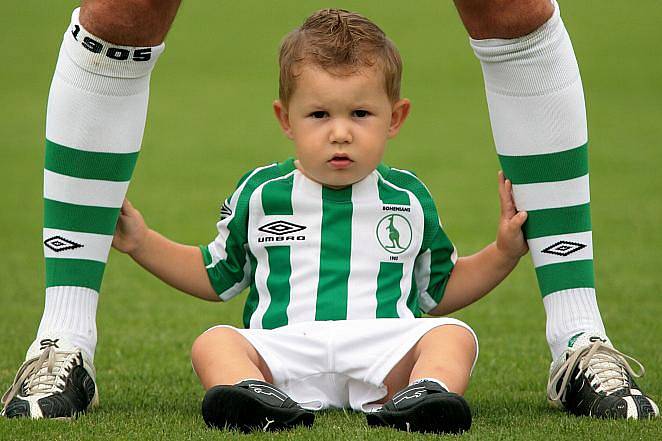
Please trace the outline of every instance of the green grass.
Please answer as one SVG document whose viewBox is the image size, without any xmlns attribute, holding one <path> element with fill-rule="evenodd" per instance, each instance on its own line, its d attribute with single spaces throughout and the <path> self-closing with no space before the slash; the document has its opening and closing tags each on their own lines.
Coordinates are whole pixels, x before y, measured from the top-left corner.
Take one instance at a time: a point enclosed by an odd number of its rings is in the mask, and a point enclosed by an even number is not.
<svg viewBox="0 0 662 441">
<path fill-rule="evenodd" d="M 277 93 L 276 50 L 281 37 L 326 1 L 247 1 L 235 2 L 184 2 L 152 81 L 152 98 L 143 148 L 129 195 L 153 228 L 183 243 L 207 243 L 214 235 L 219 204 L 246 169 L 291 155 L 291 146 L 280 133 L 269 106 Z M 601 310 L 611 336 L 620 349 L 639 358 L 649 370 L 641 385 L 653 396 L 662 399 L 661 303 L 662 207 L 661 197 L 662 67 L 656 35 L 660 5 L 654 0 L 630 3 L 591 1 L 563 3 L 564 16 L 580 61 L 587 100 L 591 146 L 591 170 L 596 272 Z M 210 304 L 181 295 L 142 271 L 125 256 L 112 251 L 98 311 L 99 342 L 96 360 L 102 407 L 76 422 L 0 420 L 0 440 L 181 439 L 271 439 L 368 440 L 423 439 L 427 436 L 368 429 L 361 415 L 336 411 L 319 414 L 314 429 L 248 436 L 206 430 L 198 413 L 202 391 L 190 367 L 188 352 L 194 337 L 215 323 L 240 324 L 242 299 L 225 304 Z M 428 184 L 438 201 L 445 228 L 463 254 L 472 253 L 494 238 L 497 218 L 496 163 L 480 72 L 451 1 L 375 1 L 338 1 L 333 4 L 359 10 L 379 23 L 400 47 L 405 63 L 403 93 L 413 101 L 413 113 L 398 139 L 391 144 L 386 162 L 415 170 Z M 74 2 L 29 1 L 4 3 L 0 29 L 3 45 L 0 116 L 3 145 L 0 151 L 0 176 L 2 180 L 0 295 L 0 385 L 8 386 L 36 330 L 43 304 L 43 268 L 41 238 L 44 115 L 48 88 L 61 37 Z M 463 439 L 662 439 L 661 420 L 644 422 L 600 421 L 571 417 L 548 408 L 543 397 L 549 360 L 544 334 L 544 313 L 530 262 L 526 260 L 492 295 L 457 315 L 475 328 L 481 340 L 481 354 L 467 398 L 474 408 L 474 427 Z"/>
</svg>

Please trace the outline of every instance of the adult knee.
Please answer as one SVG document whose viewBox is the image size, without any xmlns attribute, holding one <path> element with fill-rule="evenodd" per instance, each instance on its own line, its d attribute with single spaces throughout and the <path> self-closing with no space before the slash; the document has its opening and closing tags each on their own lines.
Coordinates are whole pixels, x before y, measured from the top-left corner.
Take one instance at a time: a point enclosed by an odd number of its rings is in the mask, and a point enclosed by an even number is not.
<svg viewBox="0 0 662 441">
<path fill-rule="evenodd" d="M 84 28 L 98 37 L 114 44 L 132 46 L 154 46 L 161 43 L 170 28 L 175 16 L 181 0 L 126 0 L 119 2 L 111 0 L 83 0 L 81 5 L 80 20 Z"/>
<path fill-rule="evenodd" d="M 554 7 L 550 0 L 455 0 L 458 11 L 465 26 L 471 37 L 475 39 L 501 38 L 506 39 L 521 37 L 530 33 L 537 29 L 549 19 L 554 11 Z"/>
</svg>

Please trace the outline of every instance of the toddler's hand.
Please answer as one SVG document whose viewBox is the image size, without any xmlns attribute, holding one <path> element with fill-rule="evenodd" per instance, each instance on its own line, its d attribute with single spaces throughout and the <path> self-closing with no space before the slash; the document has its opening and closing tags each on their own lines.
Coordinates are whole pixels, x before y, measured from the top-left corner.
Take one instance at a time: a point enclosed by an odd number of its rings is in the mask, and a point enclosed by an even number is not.
<svg viewBox="0 0 662 441">
<path fill-rule="evenodd" d="M 522 231 L 522 226 L 527 218 L 527 213 L 523 211 L 517 212 L 512 194 L 512 185 L 511 181 L 506 179 L 502 171 L 499 171 L 499 192 L 501 211 L 500 219 L 496 243 L 497 248 L 508 257 L 518 259 L 528 252 L 528 247 Z"/>
<path fill-rule="evenodd" d="M 125 199 L 121 208 L 112 243 L 112 246 L 121 252 L 130 254 L 139 248 L 142 244 L 147 234 L 148 228 L 140 212 L 134 208 L 128 199 Z"/>
</svg>

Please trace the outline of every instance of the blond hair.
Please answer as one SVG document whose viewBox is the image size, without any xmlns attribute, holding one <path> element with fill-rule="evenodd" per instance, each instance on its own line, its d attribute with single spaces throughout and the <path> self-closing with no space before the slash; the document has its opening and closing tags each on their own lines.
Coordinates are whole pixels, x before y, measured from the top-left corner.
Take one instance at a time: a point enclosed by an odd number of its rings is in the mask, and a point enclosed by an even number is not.
<svg viewBox="0 0 662 441">
<path fill-rule="evenodd" d="M 322 9 L 309 16 L 301 26 L 288 34 L 281 43 L 279 58 L 280 73 L 279 84 L 279 97 L 284 106 L 287 106 L 296 86 L 297 67 L 306 63 L 319 67 L 335 75 L 350 75 L 356 73 L 362 69 L 378 65 L 384 73 L 385 90 L 392 103 L 400 98 L 400 86 L 402 70 L 402 62 L 398 51 L 393 43 L 376 24 L 360 14 L 341 9 Z"/>
</svg>

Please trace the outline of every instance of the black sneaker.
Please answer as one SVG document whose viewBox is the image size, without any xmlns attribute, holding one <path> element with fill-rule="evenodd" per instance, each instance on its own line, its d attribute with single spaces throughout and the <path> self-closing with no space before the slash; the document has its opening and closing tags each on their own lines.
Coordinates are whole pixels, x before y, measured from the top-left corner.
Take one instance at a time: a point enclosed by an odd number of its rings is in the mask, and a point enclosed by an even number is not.
<svg viewBox="0 0 662 441">
<path fill-rule="evenodd" d="M 256 380 L 247 380 L 232 386 L 217 385 L 207 391 L 202 403 L 202 411 L 203 419 L 209 427 L 234 430 L 238 429 L 244 432 L 249 432 L 257 430 L 266 431 L 276 431 L 302 425 L 309 427 L 314 423 L 314 413 L 302 408 L 279 389 L 268 383 Z"/>
<path fill-rule="evenodd" d="M 39 342 L 39 346 L 33 345 L 26 360 L 17 373 L 12 385 L 2 398 L 3 409 L 2 415 L 8 418 L 25 417 L 35 419 L 41 418 L 62 419 L 74 418 L 98 403 L 98 395 L 94 377 L 95 373 L 92 364 L 88 362 L 80 350 L 59 339 L 44 339 Z"/>
<path fill-rule="evenodd" d="M 556 360 L 552 363 L 547 391 L 548 399 L 552 405 L 562 408 L 575 415 L 605 418 L 649 419 L 659 416 L 659 410 L 654 401 L 642 393 L 633 378 L 644 375 L 644 368 L 637 360 L 614 349 L 606 337 L 587 333 L 580 333 L 570 339 L 567 350 Z M 640 369 L 639 373 L 634 372 L 626 359 L 633 361 Z"/>
<path fill-rule="evenodd" d="M 448 391 L 436 382 L 428 381 L 423 381 L 413 384 L 395 394 L 381 409 L 366 414 L 368 426 L 385 426 L 407 431 L 441 433 L 458 433 L 469 430 L 472 421 L 471 412 L 468 404 L 462 396 Z"/>
</svg>

